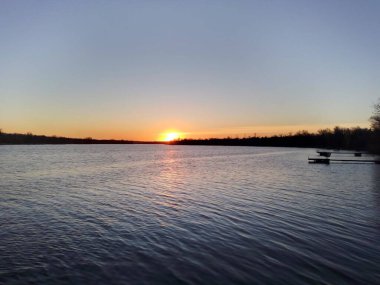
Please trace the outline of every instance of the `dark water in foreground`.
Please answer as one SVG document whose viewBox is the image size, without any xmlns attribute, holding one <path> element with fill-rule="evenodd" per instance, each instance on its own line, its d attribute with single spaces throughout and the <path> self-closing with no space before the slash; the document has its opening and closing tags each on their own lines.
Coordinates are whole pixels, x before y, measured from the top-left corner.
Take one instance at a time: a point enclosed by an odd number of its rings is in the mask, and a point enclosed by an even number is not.
<svg viewBox="0 0 380 285">
<path fill-rule="evenodd" d="M 141 145 L 68 145 L 64 146 L 0 146 L 0 284 L 380 284 L 380 166 L 367 164 L 308 165 L 306 156 L 314 150 L 274 148 Z"/>
</svg>

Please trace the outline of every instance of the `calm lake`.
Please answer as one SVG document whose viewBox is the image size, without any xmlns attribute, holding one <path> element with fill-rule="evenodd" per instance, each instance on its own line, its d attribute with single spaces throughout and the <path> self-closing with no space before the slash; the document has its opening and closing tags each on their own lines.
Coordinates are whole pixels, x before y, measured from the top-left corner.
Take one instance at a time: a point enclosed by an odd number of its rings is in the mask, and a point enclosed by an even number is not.
<svg viewBox="0 0 380 285">
<path fill-rule="evenodd" d="M 380 284 L 380 165 L 364 164 L 334 164 L 328 165 L 308 164 L 307 157 L 315 153 L 315 149 L 204 146 L 132 145 L 41 145 L 37 146 L 0 146 L 0 284 L 293 284 Z"/>
</svg>

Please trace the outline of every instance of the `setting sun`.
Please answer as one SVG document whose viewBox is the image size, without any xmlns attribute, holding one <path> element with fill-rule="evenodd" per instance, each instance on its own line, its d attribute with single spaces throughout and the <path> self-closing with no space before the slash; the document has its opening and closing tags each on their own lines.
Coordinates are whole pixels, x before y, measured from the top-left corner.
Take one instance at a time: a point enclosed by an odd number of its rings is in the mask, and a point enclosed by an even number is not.
<svg viewBox="0 0 380 285">
<path fill-rule="evenodd" d="M 180 138 L 181 133 L 177 132 L 170 132 L 162 134 L 161 139 L 159 140 L 164 141 L 168 142 L 176 140 Z"/>
</svg>

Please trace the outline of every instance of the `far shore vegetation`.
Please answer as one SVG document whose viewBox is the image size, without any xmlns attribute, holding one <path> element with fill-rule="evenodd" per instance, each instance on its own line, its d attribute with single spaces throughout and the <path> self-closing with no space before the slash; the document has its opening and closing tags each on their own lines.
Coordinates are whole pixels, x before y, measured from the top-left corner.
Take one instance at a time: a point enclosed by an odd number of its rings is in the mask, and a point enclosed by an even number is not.
<svg viewBox="0 0 380 285">
<path fill-rule="evenodd" d="M 364 150 L 376 153 L 380 153 L 379 147 L 380 143 L 379 129 L 359 128 L 346 128 L 336 127 L 332 130 L 328 129 L 321 130 L 316 133 L 310 133 L 307 131 L 301 131 L 294 134 L 259 137 L 255 136 L 239 138 L 233 138 L 229 137 L 225 138 L 191 139 L 181 139 L 168 142 L 147 142 L 123 140 L 101 140 L 89 138 L 71 138 L 52 136 L 35 135 L 30 133 L 26 134 L 13 134 L 0 132 L 0 144 L 136 144 L 140 143 L 153 144 L 192 145 L 214 145 L 237 146 L 262 146 L 285 147 L 325 148 L 331 149 Z"/>
<path fill-rule="evenodd" d="M 335 127 L 333 130 L 329 129 L 325 129 L 321 130 L 316 133 L 310 133 L 307 131 L 301 131 L 294 134 L 282 135 L 278 135 L 267 137 L 256 137 L 258 136 L 239 138 L 221 138 L 199 139 L 195 140 L 191 139 L 184 139 L 171 142 L 171 144 L 186 145 L 225 145 L 248 146 L 262 146 L 285 147 L 325 148 L 330 149 L 363 150 L 375 152 L 374 132 L 371 129 L 355 127 L 357 128 L 347 128 Z"/>
<path fill-rule="evenodd" d="M 236 146 L 258 146 L 291 147 L 320 148 L 333 149 L 359 150 L 380 154 L 380 100 L 374 107 L 374 115 L 370 118 L 371 128 L 362 128 L 358 127 L 350 128 L 335 127 L 334 129 L 322 129 L 315 133 L 310 133 L 307 131 L 300 131 L 294 134 L 283 135 L 267 136 L 260 137 L 256 136 L 231 138 L 232 137 L 222 138 L 194 139 L 180 139 L 168 142 L 150 142 L 123 140 L 103 140 L 88 138 L 70 138 L 53 136 L 35 135 L 30 133 L 24 134 L 16 134 L 6 133 L 0 130 L 0 144 L 137 144 L 141 143 L 150 144 L 192 145 L 213 145 Z"/>
<path fill-rule="evenodd" d="M 239 138 L 224 138 L 220 139 L 216 138 L 204 139 L 186 139 L 170 142 L 171 144 L 186 145 L 228 145 L 253 146 L 295 147 L 319 148 L 332 149 L 357 150 L 367 151 L 376 154 L 380 154 L 380 98 L 378 103 L 374 105 L 374 112 L 370 119 L 371 124 L 371 128 L 362 128 L 358 127 L 350 128 L 335 127 L 333 130 L 329 129 L 322 129 L 315 133 L 311 133 L 307 131 L 300 131 L 294 134 L 283 135 L 279 135 L 268 137 L 256 137 L 258 136 Z"/>
<path fill-rule="evenodd" d="M 0 128 L 0 144 L 61 144 L 125 144 L 148 143 L 158 143 L 156 142 L 146 142 L 140 141 L 140 142 L 128 140 L 100 139 L 94 139 L 90 137 L 84 138 L 73 138 L 54 136 L 37 135 L 30 133 L 25 134 L 11 133 L 5 133 Z"/>
</svg>

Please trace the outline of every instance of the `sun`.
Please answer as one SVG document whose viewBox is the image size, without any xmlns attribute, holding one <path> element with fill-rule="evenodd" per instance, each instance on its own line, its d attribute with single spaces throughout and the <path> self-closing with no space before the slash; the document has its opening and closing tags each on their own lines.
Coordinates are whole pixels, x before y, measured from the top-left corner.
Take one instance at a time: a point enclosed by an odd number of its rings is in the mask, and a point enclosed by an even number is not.
<svg viewBox="0 0 380 285">
<path fill-rule="evenodd" d="M 184 139 L 187 133 L 178 131 L 179 130 L 174 129 L 170 129 L 160 133 L 157 139 L 157 141 L 166 142 L 172 142 L 177 140 Z"/>
<path fill-rule="evenodd" d="M 176 132 L 171 132 L 164 134 L 163 139 L 163 141 L 169 142 L 172 141 L 176 140 L 180 138 L 180 133 Z"/>
</svg>

